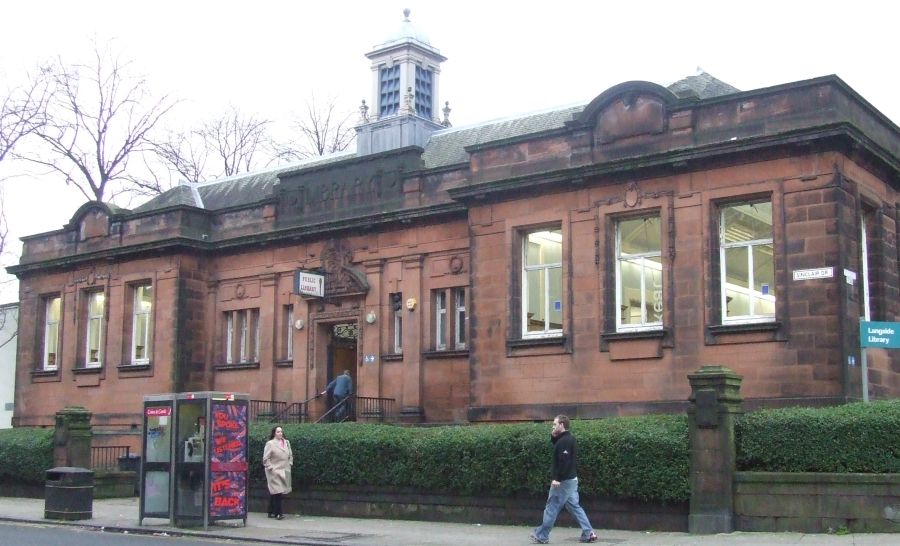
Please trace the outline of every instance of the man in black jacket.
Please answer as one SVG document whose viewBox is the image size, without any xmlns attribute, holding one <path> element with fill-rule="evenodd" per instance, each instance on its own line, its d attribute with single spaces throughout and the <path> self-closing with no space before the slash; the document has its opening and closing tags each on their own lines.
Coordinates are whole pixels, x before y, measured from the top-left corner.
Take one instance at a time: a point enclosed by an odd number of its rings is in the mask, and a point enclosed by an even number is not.
<svg viewBox="0 0 900 546">
<path fill-rule="evenodd" d="M 552 468 L 552 479 L 547 502 L 544 511 L 542 524 L 531 533 L 531 538 L 534 543 L 543 544 L 549 543 L 549 535 L 561 510 L 564 506 L 578 523 L 582 530 L 580 542 L 595 542 L 598 538 L 591 525 L 586 514 L 579 504 L 576 449 L 576 438 L 569 432 L 570 420 L 564 415 L 559 415 L 554 419 L 551 434 L 551 441 L 554 445 Z"/>
</svg>

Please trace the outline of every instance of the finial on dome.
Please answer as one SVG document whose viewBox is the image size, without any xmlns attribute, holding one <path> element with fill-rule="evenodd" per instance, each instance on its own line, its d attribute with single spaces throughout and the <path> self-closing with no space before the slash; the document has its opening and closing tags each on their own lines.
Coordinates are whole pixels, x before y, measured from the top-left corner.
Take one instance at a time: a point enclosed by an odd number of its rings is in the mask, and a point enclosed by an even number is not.
<svg viewBox="0 0 900 546">
<path fill-rule="evenodd" d="M 404 17 L 404 22 L 409 22 L 409 18 L 411 11 L 409 8 L 405 8 L 403 11 Z"/>
</svg>

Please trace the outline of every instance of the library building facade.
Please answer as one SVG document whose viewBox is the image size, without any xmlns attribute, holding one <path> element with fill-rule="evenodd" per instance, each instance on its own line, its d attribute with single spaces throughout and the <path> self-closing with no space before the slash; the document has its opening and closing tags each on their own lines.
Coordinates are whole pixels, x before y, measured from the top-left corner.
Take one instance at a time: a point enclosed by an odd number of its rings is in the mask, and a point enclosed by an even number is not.
<svg viewBox="0 0 900 546">
<path fill-rule="evenodd" d="M 102 430 L 139 426 L 144 395 L 195 391 L 244 392 L 253 400 L 299 405 L 307 419 L 328 409 L 319 394 L 334 377 L 348 370 L 358 399 L 354 419 L 372 417 L 410 423 L 461 423 L 546 420 L 561 412 L 575 418 L 685 411 L 690 390 L 687 375 L 706 365 L 722 365 L 741 375 L 744 408 L 834 404 L 900 396 L 900 351 L 861 347 L 859 321 L 900 321 L 897 231 L 900 220 L 900 129 L 843 81 L 833 75 L 742 92 L 703 72 L 666 87 L 641 80 L 614 85 L 584 105 L 550 110 L 463 127 L 450 126 L 448 105 L 437 100 L 443 55 L 407 20 L 399 33 L 370 51 L 374 97 L 360 109 L 356 150 L 205 183 L 180 185 L 129 211 L 101 202 L 85 202 L 60 230 L 25 237 L 21 263 L 9 268 L 21 281 L 14 425 L 52 427 L 55 413 L 66 406 L 84 406 Z"/>
</svg>

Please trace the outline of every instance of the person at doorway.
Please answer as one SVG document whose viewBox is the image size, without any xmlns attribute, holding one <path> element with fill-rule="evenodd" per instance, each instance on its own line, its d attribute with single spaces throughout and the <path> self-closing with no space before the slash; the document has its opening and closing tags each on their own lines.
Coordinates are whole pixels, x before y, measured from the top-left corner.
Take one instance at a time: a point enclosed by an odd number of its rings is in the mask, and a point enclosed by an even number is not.
<svg viewBox="0 0 900 546">
<path fill-rule="evenodd" d="M 263 461 L 269 493 L 268 518 L 283 519 L 283 497 L 292 491 L 292 480 L 291 469 L 293 462 L 293 457 L 290 442 L 284 437 L 282 426 L 274 426 L 271 432 L 270 438 L 264 446 Z"/>
<path fill-rule="evenodd" d="M 333 399 L 333 403 L 336 408 L 334 415 L 334 421 L 341 422 L 348 416 L 348 409 L 347 405 L 350 401 L 344 402 L 352 393 L 353 389 L 353 384 L 349 369 L 345 371 L 336 377 L 326 386 L 326 390 L 321 393 L 324 394 L 330 393 Z"/>
<path fill-rule="evenodd" d="M 548 544 L 550 533 L 562 508 L 565 507 L 578 523 L 582 530 L 580 541 L 585 543 L 596 542 L 598 538 L 579 502 L 577 472 L 576 439 L 569 431 L 570 421 L 566 415 L 559 415 L 554 419 L 550 438 L 553 444 L 552 479 L 541 525 L 533 530 L 530 536 L 533 543 Z"/>
</svg>

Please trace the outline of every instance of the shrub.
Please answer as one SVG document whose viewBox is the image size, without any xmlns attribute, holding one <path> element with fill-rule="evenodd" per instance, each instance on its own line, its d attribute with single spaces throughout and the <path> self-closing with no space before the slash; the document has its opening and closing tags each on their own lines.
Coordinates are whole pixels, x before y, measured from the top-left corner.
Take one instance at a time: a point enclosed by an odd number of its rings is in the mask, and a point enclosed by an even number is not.
<svg viewBox="0 0 900 546">
<path fill-rule="evenodd" d="M 53 467 L 53 444 L 54 428 L 13 428 L 0 430 L 0 482 L 10 482 L 28 484 L 44 484 L 46 480 L 46 470 Z"/>
<path fill-rule="evenodd" d="M 900 473 L 900 400 L 865 402 L 826 408 L 795 408 L 758 411 L 744 415 L 738 422 L 737 431 L 738 444 L 737 465 L 740 470 L 757 471 L 861 473 Z"/>
<path fill-rule="evenodd" d="M 399 487 L 429 492 L 466 495 L 487 494 L 501 496 L 545 494 L 550 480 L 551 446 L 547 424 L 499 424 L 418 428 L 353 423 L 336 425 L 286 425 L 284 429 L 294 451 L 294 485 L 331 485 Z M 685 416 L 647 416 L 572 422 L 572 429 L 578 439 L 580 480 L 582 493 L 668 502 L 688 499 L 688 471 L 687 421 Z M 270 425 L 254 425 L 251 430 L 250 449 L 251 479 L 264 481 L 261 459 L 263 447 L 271 429 Z"/>
</svg>

